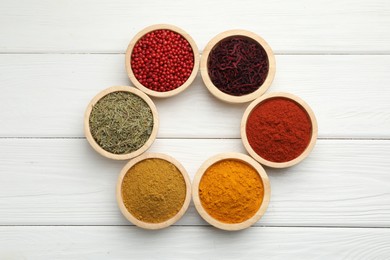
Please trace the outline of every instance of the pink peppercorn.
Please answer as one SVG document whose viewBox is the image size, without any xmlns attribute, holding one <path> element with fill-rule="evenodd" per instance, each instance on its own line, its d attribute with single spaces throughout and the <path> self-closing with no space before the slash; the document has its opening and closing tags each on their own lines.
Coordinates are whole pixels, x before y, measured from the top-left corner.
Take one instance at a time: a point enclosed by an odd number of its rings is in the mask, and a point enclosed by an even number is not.
<svg viewBox="0 0 390 260">
<path fill-rule="evenodd" d="M 192 48 L 187 40 L 179 34 L 170 30 L 161 29 L 150 32 L 144 35 L 134 46 L 131 56 L 131 67 L 134 74 L 138 81 L 145 87 L 158 92 L 164 92 L 173 90 L 184 84 L 191 75 L 194 65 L 194 56 Z"/>
</svg>

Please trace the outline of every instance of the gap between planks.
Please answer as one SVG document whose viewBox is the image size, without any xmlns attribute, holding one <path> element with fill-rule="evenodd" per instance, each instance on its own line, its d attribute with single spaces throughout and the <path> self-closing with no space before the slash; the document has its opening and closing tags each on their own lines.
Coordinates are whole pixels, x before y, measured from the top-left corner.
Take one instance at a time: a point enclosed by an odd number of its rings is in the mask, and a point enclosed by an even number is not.
<svg viewBox="0 0 390 260">
<path fill-rule="evenodd" d="M 258 226 L 254 225 L 247 228 L 291 228 L 314 229 L 356 229 L 354 230 L 363 229 L 390 229 L 390 227 L 380 227 L 358 226 L 360 227 L 352 226 L 336 226 L 328 225 L 320 226 L 288 225 L 262 225 Z M 122 224 L 114 225 L 80 225 L 74 224 L 66 225 L 60 224 L 62 225 L 45 225 L 39 224 L 41 225 L 0 225 L 0 229 L 2 227 L 137 227 L 134 225 L 129 224 L 127 225 Z M 195 225 L 187 225 L 175 224 L 167 228 L 169 229 L 174 228 L 180 227 L 178 228 L 187 228 L 200 227 L 211 228 L 217 230 L 219 230 L 210 225 L 205 224 Z"/>
<path fill-rule="evenodd" d="M 390 136 L 389 138 L 385 138 L 377 137 L 379 138 L 371 137 L 373 138 L 357 137 L 346 138 L 342 137 L 320 137 L 316 139 L 319 140 L 332 140 L 339 141 L 337 140 L 343 141 L 348 140 L 355 141 L 390 141 Z M 67 137 L 63 136 L 53 137 L 46 136 L 36 137 L 30 136 L 32 137 L 22 137 L 24 136 L 16 137 L 1 137 L 0 135 L 0 140 L 11 139 L 35 139 L 40 140 L 38 139 L 51 140 L 57 140 L 55 139 L 62 140 L 66 139 L 73 140 L 80 140 L 87 139 L 84 137 Z M 198 137 L 158 137 L 155 139 L 168 140 L 213 140 L 211 139 L 220 140 L 239 140 L 242 138 L 233 138 L 235 137 L 230 138 Z"/>
<path fill-rule="evenodd" d="M 289 56 L 316 56 L 314 55 L 323 56 L 352 56 L 386 56 L 390 55 L 390 52 L 306 52 L 274 52 L 274 55 Z M 125 52 L 0 52 L 0 55 L 125 55 Z M 200 50 L 198 54 L 202 55 L 203 50 Z"/>
</svg>

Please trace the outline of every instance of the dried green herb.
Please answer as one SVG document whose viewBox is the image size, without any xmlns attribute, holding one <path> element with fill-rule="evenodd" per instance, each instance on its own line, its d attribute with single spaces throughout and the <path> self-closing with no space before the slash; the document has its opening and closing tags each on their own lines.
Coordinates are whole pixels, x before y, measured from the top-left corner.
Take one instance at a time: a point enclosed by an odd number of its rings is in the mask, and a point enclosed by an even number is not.
<svg viewBox="0 0 390 260">
<path fill-rule="evenodd" d="M 151 135 L 153 127 L 153 115 L 151 109 L 145 101 L 136 95 L 128 92 L 119 91 L 108 94 L 99 100 L 93 107 L 89 119 L 90 130 L 93 137 L 100 147 L 109 152 L 116 154 L 126 154 L 137 150 L 144 145 Z"/>
</svg>

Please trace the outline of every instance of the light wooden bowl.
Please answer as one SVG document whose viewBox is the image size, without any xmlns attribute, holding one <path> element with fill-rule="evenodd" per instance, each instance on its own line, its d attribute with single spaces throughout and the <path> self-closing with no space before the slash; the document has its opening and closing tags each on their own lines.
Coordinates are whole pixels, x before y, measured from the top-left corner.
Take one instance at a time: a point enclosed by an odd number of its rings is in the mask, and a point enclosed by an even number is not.
<svg viewBox="0 0 390 260">
<path fill-rule="evenodd" d="M 139 227 L 146 229 L 160 229 L 165 228 L 173 224 L 179 220 L 185 213 L 188 208 L 191 198 L 191 186 L 190 179 L 185 169 L 177 160 L 172 157 L 165 154 L 155 153 L 146 153 L 142 155 L 129 161 L 122 170 L 119 176 L 116 189 L 116 197 L 118 205 L 120 210 L 127 220 Z M 150 158 L 156 158 L 165 160 L 175 165 L 182 175 L 184 179 L 186 187 L 186 196 L 183 204 L 181 208 L 177 214 L 173 217 L 163 222 L 159 223 L 150 223 L 141 221 L 135 217 L 129 212 L 124 204 L 121 191 L 123 179 L 130 168 L 139 162 Z"/>
<path fill-rule="evenodd" d="M 152 100 L 145 94 L 139 90 L 133 87 L 127 86 L 115 86 L 106 89 L 97 94 L 91 101 L 87 107 L 84 118 L 84 131 L 86 138 L 95 151 L 104 156 L 111 159 L 118 160 L 127 160 L 137 156 L 141 154 L 147 150 L 152 144 L 156 138 L 159 126 L 159 122 L 157 110 Z M 152 112 L 153 118 L 153 127 L 152 132 L 149 138 L 142 147 L 137 150 L 130 153 L 124 154 L 115 154 L 107 151 L 100 147 L 93 137 L 90 130 L 89 119 L 93 106 L 103 97 L 110 93 L 114 92 L 127 92 L 132 93 L 143 99 L 147 103 L 150 108 Z"/>
<path fill-rule="evenodd" d="M 178 94 L 185 90 L 192 83 L 196 76 L 199 68 L 199 51 L 197 46 L 195 42 L 189 34 L 180 28 L 172 25 L 164 24 L 157 24 L 145 28 L 135 35 L 133 39 L 130 42 L 127 49 L 125 57 L 126 69 L 129 78 L 134 85 L 141 90 L 147 94 L 151 96 L 161 98 L 165 98 L 173 96 Z M 193 51 L 194 57 L 194 66 L 192 72 L 186 82 L 185 82 L 179 87 L 173 90 L 164 92 L 160 92 L 152 90 L 148 88 L 141 84 L 135 76 L 131 67 L 131 56 L 133 49 L 136 44 L 144 35 L 156 30 L 161 30 L 159 29 L 164 29 L 172 31 L 177 33 L 184 37 L 189 43 Z"/>
<path fill-rule="evenodd" d="M 298 97 L 289 93 L 278 92 L 274 93 L 267 94 L 257 99 L 250 104 L 245 111 L 241 123 L 241 138 L 244 146 L 250 155 L 259 162 L 264 165 L 275 168 L 284 168 L 292 166 L 297 164 L 307 157 L 314 147 L 317 139 L 318 133 L 318 127 L 316 118 L 314 113 L 308 105 L 308 104 Z M 248 118 L 253 109 L 259 104 L 264 101 L 268 99 L 274 98 L 278 98 L 278 97 L 290 99 L 290 100 L 294 101 L 304 109 L 307 113 L 310 119 L 312 126 L 312 135 L 309 144 L 301 155 L 290 161 L 284 162 L 273 162 L 265 159 L 258 155 L 252 148 L 248 141 L 246 133 L 246 126 Z"/>
<path fill-rule="evenodd" d="M 205 161 L 201 166 L 197 172 L 194 178 L 192 186 L 192 191 L 194 204 L 198 212 L 202 218 L 210 224 L 217 228 L 229 231 L 234 231 L 241 230 L 247 228 L 257 222 L 265 213 L 269 203 L 270 199 L 270 195 L 271 191 L 268 177 L 265 171 L 261 165 L 252 158 L 244 154 L 236 153 L 223 153 L 212 157 Z M 218 162 L 229 159 L 243 162 L 249 165 L 255 169 L 259 175 L 263 183 L 264 195 L 262 203 L 260 207 L 256 213 L 250 218 L 244 222 L 231 224 L 222 222 L 216 219 L 209 215 L 202 205 L 199 195 L 199 185 L 201 181 L 203 175 L 209 167 Z"/>
<path fill-rule="evenodd" d="M 212 39 L 207 45 L 202 54 L 200 66 L 201 75 L 204 82 L 209 91 L 217 98 L 223 101 L 230 103 L 243 103 L 251 101 L 261 96 L 270 86 L 274 78 L 276 66 L 275 62 L 275 58 L 273 52 L 271 48 L 266 41 L 259 36 L 251 32 L 243 30 L 230 30 L 219 34 Z M 223 92 L 216 87 L 212 82 L 209 76 L 207 63 L 208 63 L 209 54 L 217 43 L 226 38 L 232 37 L 230 36 L 244 36 L 252 39 L 259 43 L 264 49 L 268 57 L 269 66 L 269 70 L 266 79 L 260 87 L 255 91 L 249 94 L 241 96 L 234 96 Z"/>
</svg>

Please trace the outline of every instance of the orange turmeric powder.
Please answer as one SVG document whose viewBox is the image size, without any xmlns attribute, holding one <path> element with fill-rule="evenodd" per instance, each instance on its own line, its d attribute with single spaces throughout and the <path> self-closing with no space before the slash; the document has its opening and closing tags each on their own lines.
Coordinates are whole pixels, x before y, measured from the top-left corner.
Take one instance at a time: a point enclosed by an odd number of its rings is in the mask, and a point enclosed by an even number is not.
<svg viewBox="0 0 390 260">
<path fill-rule="evenodd" d="M 210 166 L 201 178 L 199 186 L 199 194 L 201 203 L 206 212 L 212 217 L 222 222 L 231 224 L 244 222 L 253 216 L 258 210 L 262 204 L 264 193 L 263 183 L 257 171 L 251 166 L 242 161 L 231 159 L 227 159 L 218 162 Z"/>
</svg>

